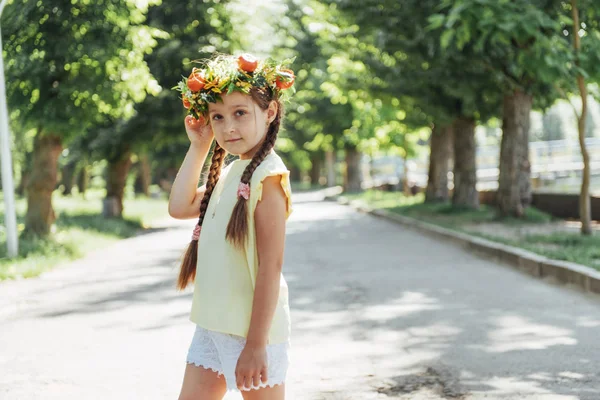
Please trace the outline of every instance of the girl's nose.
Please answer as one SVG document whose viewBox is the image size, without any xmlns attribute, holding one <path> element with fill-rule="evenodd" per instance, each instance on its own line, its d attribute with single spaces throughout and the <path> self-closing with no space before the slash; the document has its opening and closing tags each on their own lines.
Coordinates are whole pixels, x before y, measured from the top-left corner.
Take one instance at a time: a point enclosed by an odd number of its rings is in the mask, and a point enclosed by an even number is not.
<svg viewBox="0 0 600 400">
<path fill-rule="evenodd" d="M 235 130 L 235 121 L 231 120 L 229 120 L 226 125 L 226 132 L 229 133 L 233 133 Z"/>
</svg>

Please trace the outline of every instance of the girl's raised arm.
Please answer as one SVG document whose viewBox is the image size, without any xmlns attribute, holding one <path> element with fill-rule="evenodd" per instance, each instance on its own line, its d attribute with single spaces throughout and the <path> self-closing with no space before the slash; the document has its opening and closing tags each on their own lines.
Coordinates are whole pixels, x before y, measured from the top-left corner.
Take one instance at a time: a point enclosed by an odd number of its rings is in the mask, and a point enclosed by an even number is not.
<svg viewBox="0 0 600 400">
<path fill-rule="evenodd" d="M 179 219 L 185 219 L 198 218 L 200 205 L 205 190 L 205 186 L 197 187 L 201 172 L 214 137 L 210 125 L 205 125 L 202 121 L 198 121 L 189 116 L 185 117 L 185 128 L 191 143 L 187 153 L 174 181 L 170 194 L 168 208 L 169 215 L 174 218 Z"/>
</svg>

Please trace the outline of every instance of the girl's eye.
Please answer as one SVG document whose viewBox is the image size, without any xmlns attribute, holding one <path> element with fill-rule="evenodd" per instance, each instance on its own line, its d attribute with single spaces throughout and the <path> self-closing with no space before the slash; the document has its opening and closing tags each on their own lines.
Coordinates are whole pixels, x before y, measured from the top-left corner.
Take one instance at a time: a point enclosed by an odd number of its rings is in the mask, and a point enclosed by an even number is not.
<svg viewBox="0 0 600 400">
<path fill-rule="evenodd" d="M 222 116 L 218 114 L 214 114 L 216 115 L 213 115 L 213 120 L 218 120 L 222 118 Z"/>
<path fill-rule="evenodd" d="M 237 110 L 236 113 L 236 115 L 241 116 L 247 113 L 243 110 Z"/>
</svg>

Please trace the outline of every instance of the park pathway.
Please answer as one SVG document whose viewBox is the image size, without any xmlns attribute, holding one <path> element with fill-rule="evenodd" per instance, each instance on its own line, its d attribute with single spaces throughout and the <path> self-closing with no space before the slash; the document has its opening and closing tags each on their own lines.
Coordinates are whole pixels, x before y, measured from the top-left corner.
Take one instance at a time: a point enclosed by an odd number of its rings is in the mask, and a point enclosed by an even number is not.
<svg viewBox="0 0 600 400">
<path fill-rule="evenodd" d="M 390 399 L 599 400 L 600 394 L 600 298 L 531 278 L 492 260 L 483 259 L 456 246 L 330 202 L 323 202 L 317 193 L 295 195 L 295 210 L 289 222 L 284 273 L 289 285 L 293 325 L 291 364 L 287 385 L 288 400 Z M 176 400 L 180 387 L 186 352 L 194 330 L 188 318 L 192 292 L 177 293 L 173 287 L 179 260 L 195 221 L 173 221 L 165 228 L 125 240 L 31 280 L 0 283 L 0 400 L 92 400 Z M 227 400 L 242 399 L 238 394 L 229 394 Z"/>
</svg>

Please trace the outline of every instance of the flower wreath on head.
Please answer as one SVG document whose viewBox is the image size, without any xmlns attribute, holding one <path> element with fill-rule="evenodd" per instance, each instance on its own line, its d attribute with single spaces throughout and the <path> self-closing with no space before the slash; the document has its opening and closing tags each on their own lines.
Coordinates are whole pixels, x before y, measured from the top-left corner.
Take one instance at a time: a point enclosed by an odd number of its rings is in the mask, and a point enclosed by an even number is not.
<svg viewBox="0 0 600 400">
<path fill-rule="evenodd" d="M 238 91 L 245 94 L 249 94 L 252 87 L 263 88 L 268 87 L 273 91 L 274 99 L 284 99 L 289 96 L 289 92 L 295 93 L 293 85 L 295 78 L 293 71 L 287 67 L 295 59 L 288 59 L 278 63 L 270 58 L 260 60 L 249 54 L 243 54 L 239 56 L 225 55 L 219 55 L 202 63 L 200 68 L 194 67 L 189 77 L 183 79 L 173 88 L 180 92 L 184 107 L 188 110 L 188 114 L 197 119 L 201 119 L 207 115 L 209 102 L 215 103 L 222 100 L 221 95 Z"/>
</svg>

